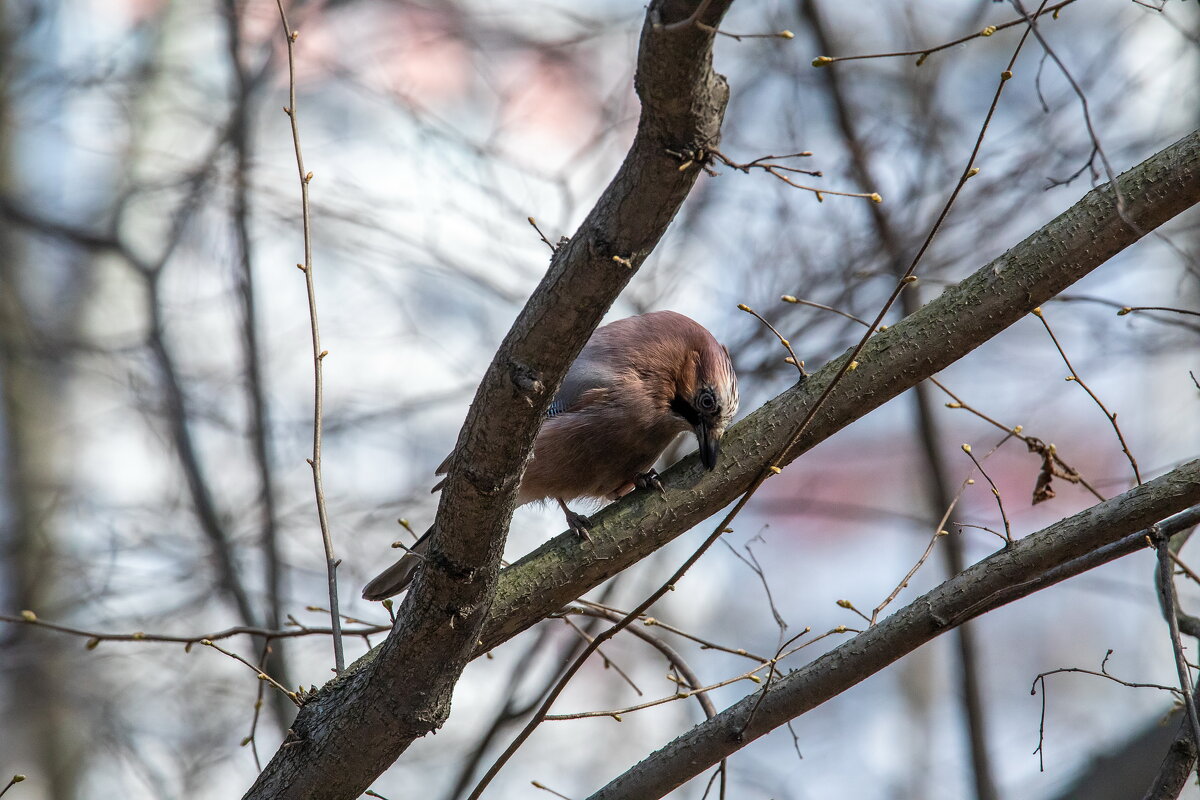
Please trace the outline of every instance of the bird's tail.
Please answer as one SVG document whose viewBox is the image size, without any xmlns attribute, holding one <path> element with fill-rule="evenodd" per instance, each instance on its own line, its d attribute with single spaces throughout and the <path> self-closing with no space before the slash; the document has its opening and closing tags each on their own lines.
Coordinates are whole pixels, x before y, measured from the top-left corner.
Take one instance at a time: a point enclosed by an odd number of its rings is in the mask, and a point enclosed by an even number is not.
<svg viewBox="0 0 1200 800">
<path fill-rule="evenodd" d="M 369 582 L 363 589 L 362 598 L 371 601 L 380 601 L 400 593 L 410 584 L 417 569 L 424 561 L 424 555 L 428 548 L 433 530 L 432 526 L 409 549 L 405 555 Z"/>
</svg>

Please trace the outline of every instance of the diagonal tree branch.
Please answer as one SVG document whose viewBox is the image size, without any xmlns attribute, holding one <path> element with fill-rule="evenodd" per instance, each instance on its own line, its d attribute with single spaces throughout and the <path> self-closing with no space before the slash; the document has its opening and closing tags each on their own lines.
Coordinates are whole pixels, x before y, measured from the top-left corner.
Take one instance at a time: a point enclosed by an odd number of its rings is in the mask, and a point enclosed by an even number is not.
<svg viewBox="0 0 1200 800">
<path fill-rule="evenodd" d="M 397 624 L 374 658 L 331 682 L 301 710 L 286 740 L 245 797 L 250 798 L 355 798 L 416 738 L 438 728 L 448 716 L 451 691 L 473 651 L 494 594 L 501 555 L 517 489 L 535 434 L 564 374 L 608 308 L 658 242 L 702 169 L 698 162 L 682 170 L 680 156 L 716 146 L 729 88 L 712 69 L 712 33 L 693 25 L 666 27 L 692 16 L 716 28 L 732 0 L 659 0 L 650 4 L 641 38 L 635 86 L 643 104 L 638 133 L 623 164 L 573 238 L 555 252 L 549 271 L 520 314 L 484 376 L 462 430 L 443 492 L 427 562 L 400 608 Z"/>
<path fill-rule="evenodd" d="M 691 28 L 658 32 L 651 24 L 663 5 L 652 5 L 643 33 L 637 85 L 644 105 L 639 134 L 621 170 L 572 241 L 556 253 L 549 272 L 513 328 L 484 379 L 463 432 L 442 501 L 430 562 L 406 597 L 394 635 L 321 691 L 301 712 L 290 737 L 246 797 L 347 797 L 362 789 L 416 737 L 439 726 L 448 712 L 449 693 L 478 637 L 478 654 L 510 637 L 666 543 L 734 499 L 755 475 L 761 451 L 782 446 L 791 421 L 807 410 L 841 366 L 840 359 L 755 412 L 726 436 L 722 467 L 705 475 L 690 457 L 663 476 L 669 496 L 638 492 L 598 515 L 590 547 L 564 535 L 507 570 L 480 636 L 516 485 L 541 414 L 568 365 L 608 305 L 654 245 L 695 177 L 663 152 L 684 152 L 715 140 L 726 88 L 709 66 L 711 41 Z M 1200 132 L 1191 134 L 1118 178 L 1135 231 L 1117 215 L 1111 187 L 1103 185 L 1030 237 L 900 323 L 875 336 L 787 458 L 788 462 L 876 407 L 963 356 L 1155 228 L 1200 201 Z M 680 79 L 690 91 L 665 91 Z M 708 11 L 719 16 L 726 6 L 715 2 Z"/>
<path fill-rule="evenodd" d="M 745 745 L 846 690 L 938 636 L 979 615 L 1048 585 L 1038 579 L 1057 568 L 1060 579 L 1071 576 L 1065 567 L 1092 552 L 1124 540 L 1128 549 L 1107 551 L 1112 558 L 1146 545 L 1138 541 L 1151 535 L 1147 527 L 1200 501 L 1200 460 L 1193 460 L 1165 475 L 1028 536 L 959 574 L 873 627 L 795 671 L 764 690 L 751 695 L 662 748 L 591 796 L 591 800 L 661 797 Z M 1177 532 L 1196 523 L 1193 509 L 1159 525 L 1164 532 Z"/>
<path fill-rule="evenodd" d="M 873 337 L 858 359 L 858 369 L 847 372 L 806 433 L 785 458 L 785 464 L 884 403 L 961 358 L 1155 228 L 1200 201 L 1200 134 L 1197 130 L 1119 177 L 1126 210 L 1141 232 L 1134 231 L 1119 218 L 1108 184 L 1087 193 L 1079 202 L 1032 235 L 896 325 Z M 692 455 L 661 476 L 668 493 L 637 492 L 593 516 L 592 545 L 584 547 L 569 535 L 556 537 L 505 570 L 482 639 L 480 653 L 497 645 L 658 549 L 734 500 L 756 476 L 763 452 L 772 452 L 783 445 L 792 421 L 803 416 L 840 368 L 845 354 L 757 410 L 729 431 L 722 443 L 722 461 L 714 472 L 704 472 Z"/>
<path fill-rule="evenodd" d="M 789 462 L 874 409 L 963 356 L 1140 238 L 1117 217 L 1107 184 L 1091 191 L 1066 212 L 911 316 L 874 336 L 860 357 L 861 365 L 844 376 L 841 385 L 785 460 Z M 508 640 L 676 538 L 735 499 L 756 475 L 762 452 L 781 447 L 793 421 L 803 416 L 840 368 L 844 355 L 767 403 L 729 431 L 722 443 L 722 461 L 712 473 L 702 470 L 695 455 L 684 459 L 661 476 L 668 493 L 636 492 L 592 516 L 592 544 L 584 546 L 569 532 L 549 541 L 504 571 L 475 656 Z M 1144 234 L 1200 202 L 1200 134 L 1197 130 L 1119 177 L 1132 215 Z M 368 667 L 379 654 L 381 645 L 347 669 L 351 673 Z"/>
</svg>

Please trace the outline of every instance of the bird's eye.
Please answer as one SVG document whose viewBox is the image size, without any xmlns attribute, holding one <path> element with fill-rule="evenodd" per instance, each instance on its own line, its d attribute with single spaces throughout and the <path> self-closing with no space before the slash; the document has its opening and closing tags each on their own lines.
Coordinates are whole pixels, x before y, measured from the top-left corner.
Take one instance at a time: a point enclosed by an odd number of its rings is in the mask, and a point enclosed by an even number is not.
<svg viewBox="0 0 1200 800">
<path fill-rule="evenodd" d="M 710 413 L 716 410 L 717 404 L 713 394 L 709 392 L 702 392 L 698 399 L 698 406 L 701 411 Z"/>
</svg>

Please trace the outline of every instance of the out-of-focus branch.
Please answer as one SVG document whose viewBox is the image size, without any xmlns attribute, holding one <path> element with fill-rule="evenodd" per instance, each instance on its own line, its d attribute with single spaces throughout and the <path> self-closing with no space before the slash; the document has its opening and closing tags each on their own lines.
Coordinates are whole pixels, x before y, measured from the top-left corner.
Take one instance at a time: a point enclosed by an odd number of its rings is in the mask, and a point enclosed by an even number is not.
<svg viewBox="0 0 1200 800">
<path fill-rule="evenodd" d="M 655 27 L 687 18 L 698 6 L 681 0 L 661 0 L 650 5 L 642 32 L 635 85 L 643 106 L 638 133 L 622 166 L 576 234 L 554 254 L 549 271 L 520 314 L 484 376 L 461 434 L 443 491 L 427 562 L 402 604 L 395 628 L 374 659 L 330 684 L 302 709 L 287 739 L 247 794 L 248 798 L 286 797 L 331 798 L 356 797 L 416 738 L 438 728 L 448 715 L 450 694 L 473 650 L 494 594 L 501 555 L 519 482 L 537 430 L 564 374 L 609 306 L 658 242 L 700 173 L 700 167 L 683 170 L 670 152 L 690 152 L 716 146 L 729 89 L 712 68 L 712 34 L 694 27 L 669 32 Z M 715 0 L 700 17 L 705 24 L 716 28 L 731 0 Z"/>
<path fill-rule="evenodd" d="M 1000 605 L 1027 595 L 1042 574 L 1069 565 L 1073 560 L 1133 534 L 1149 535 L 1147 527 L 1200 501 L 1200 460 L 1193 460 L 1163 476 L 1039 531 L 960 573 L 890 617 L 775 683 L 761 696 L 756 692 L 658 751 L 592 795 L 590 800 L 610 800 L 627 797 L 657 799 L 743 746 L 848 689 L 945 632 Z M 742 730 L 742 739 L 729 735 Z"/>
<path fill-rule="evenodd" d="M 953 634 L 957 658 L 955 668 L 971 759 L 972 775 L 977 800 L 995 800 L 998 796 L 990 760 L 986 716 L 980 682 L 980 661 L 971 626 L 964 626 Z M 933 515 L 952 504 L 944 457 L 939 448 L 940 436 L 928 385 L 923 382 L 916 385 L 912 398 L 919 446 L 926 466 L 921 472 L 929 509 Z M 875 186 L 871 157 L 851 112 L 849 98 L 839 69 L 824 70 L 825 84 L 852 168 L 859 181 Z M 893 274 L 903 274 L 906 259 L 902 239 L 887 211 L 879 203 L 870 207 L 870 216 L 885 264 Z M 833 52 L 835 48 L 817 3 L 812 0 L 802 0 L 798 6 L 821 52 Z M 965 565 L 962 537 L 948 537 L 941 552 L 948 576 L 956 575 Z M 915 312 L 920 304 L 918 294 L 912 291 L 901 298 L 906 316 Z"/>
<path fill-rule="evenodd" d="M 231 537 L 222 519 L 197 447 L 190 422 L 192 418 L 188 401 L 174 356 L 168 344 L 160 295 L 161 269 L 146 275 L 148 283 L 145 308 L 149 321 L 147 344 L 163 384 L 166 419 L 188 488 L 196 518 L 211 547 L 221 590 L 233 600 L 244 623 L 255 627 L 259 618 L 250 601 L 240 573 Z"/>
<path fill-rule="evenodd" d="M 1166 754 L 1151 785 L 1144 796 L 1144 800 L 1176 800 L 1189 782 L 1197 757 L 1197 746 L 1191 734 L 1191 725 L 1185 714 L 1179 723 L 1179 729 Z"/>
<path fill-rule="evenodd" d="M 266 627 L 277 628 L 282 624 L 282 565 L 278 546 L 276 496 L 268 439 L 270 427 L 264 383 L 252 254 L 250 197 L 249 190 L 253 144 L 251 127 L 249 123 L 253 85 L 251 75 L 242 58 L 242 20 L 237 0 L 225 0 L 226 42 L 233 81 L 232 109 L 229 124 L 229 139 L 234 155 L 232 218 L 237 266 L 238 293 L 241 299 L 243 366 L 250 411 L 250 440 L 260 485 L 260 537 L 267 595 Z M 287 667 L 282 646 L 266 648 L 266 672 L 275 676 L 285 685 L 289 684 Z M 281 729 L 286 729 L 293 709 L 281 702 L 280 695 L 273 694 L 273 709 Z"/>
</svg>

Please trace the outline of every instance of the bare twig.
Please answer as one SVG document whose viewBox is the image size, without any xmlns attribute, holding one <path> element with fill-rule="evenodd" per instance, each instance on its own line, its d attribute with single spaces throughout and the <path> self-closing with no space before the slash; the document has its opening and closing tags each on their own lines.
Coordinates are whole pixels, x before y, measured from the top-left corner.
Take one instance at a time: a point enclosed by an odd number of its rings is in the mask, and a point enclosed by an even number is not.
<svg viewBox="0 0 1200 800">
<path fill-rule="evenodd" d="M 1076 667 L 1066 667 L 1054 669 L 1038 674 L 1031 685 L 1031 695 L 1037 695 L 1039 684 L 1041 688 L 1041 704 L 1038 747 L 1032 753 L 1039 756 L 1039 770 L 1044 772 L 1044 739 L 1046 708 L 1046 689 L 1045 678 L 1056 674 L 1073 673 L 1084 674 L 1104 678 L 1129 688 L 1150 688 L 1169 692 L 1178 696 L 1182 695 L 1179 688 L 1159 684 L 1127 681 L 1114 676 L 1107 672 L 1106 667 L 1107 661 L 1114 651 L 1109 648 L 1102 662 L 1099 671 Z"/>
<path fill-rule="evenodd" d="M 823 202 L 824 196 L 829 195 L 865 199 L 870 200 L 875 203 L 882 203 L 884 199 L 876 192 L 866 192 L 860 193 L 836 191 L 797 183 L 788 177 L 787 174 L 803 174 L 821 177 L 821 172 L 790 167 L 779 163 L 775 159 L 780 159 L 811 156 L 810 151 L 781 156 L 764 156 L 745 163 L 736 163 L 718 150 L 711 149 L 689 157 L 680 168 L 690 166 L 695 160 L 705 165 L 711 158 L 715 158 L 727 167 L 746 173 L 755 168 L 760 169 L 792 187 L 813 193 L 818 202 Z"/>
<path fill-rule="evenodd" d="M 714 34 L 728 37 L 740 42 L 745 39 L 772 38 L 778 38 L 786 40 L 790 40 L 794 39 L 794 34 L 790 31 L 785 29 L 777 32 L 754 34 L 737 34 L 725 31 L 719 29 L 696 20 L 695 25 L 700 29 Z"/>
<path fill-rule="evenodd" d="M 249 734 L 240 742 L 242 746 L 250 745 L 257 771 L 261 772 L 261 762 L 257 747 L 256 733 L 264 698 L 265 681 L 259 681 Z M 264 643 L 258 666 L 260 672 L 266 672 L 266 664 L 272 649 L 269 641 Z"/>
<path fill-rule="evenodd" d="M 979 460 L 975 457 L 969 444 L 963 443 L 962 450 L 969 456 L 976 467 L 988 482 L 997 501 L 1005 531 L 1004 538 L 1009 546 L 1013 543 L 1011 532 L 1011 527 L 1003 506 L 1001 495 L 998 488 L 994 482 L 983 468 Z"/>
<path fill-rule="evenodd" d="M 1033 504 L 1052 498 L 1054 493 L 1050 485 L 1051 478 L 1057 477 L 1082 486 L 1100 501 L 1107 499 L 1081 476 L 1076 469 L 1062 459 L 1055 445 L 1046 443 L 1041 439 L 1025 434 L 1022 426 L 1007 426 L 968 404 L 937 379 L 932 377 L 927 380 L 953 399 L 945 405 L 949 408 L 965 410 L 1012 436 L 1022 441 L 1030 451 L 1041 456 L 1043 460 L 1043 466 L 1034 491 Z"/>
<path fill-rule="evenodd" d="M 1169 555 L 1172 560 L 1188 578 L 1189 577 L 1195 583 L 1200 584 L 1200 576 L 1181 560 L 1175 552 L 1169 550 Z"/>
<path fill-rule="evenodd" d="M 536 788 L 547 792 L 563 800 L 571 800 L 571 798 L 552 789 L 537 781 L 531 781 L 531 785 Z"/>
<path fill-rule="evenodd" d="M 1050 326 L 1041 307 L 1035 307 L 1032 312 L 1042 323 L 1068 369 L 1071 373 L 1066 380 L 1079 384 L 1107 417 L 1131 466 L 1135 476 L 1136 482 L 1140 485 L 1142 481 L 1137 462 L 1130 450 L 1116 420 L 1116 414 L 1109 411 L 1092 389 L 1083 381 L 1073 366 Z"/>
<path fill-rule="evenodd" d="M 259 637 L 267 641 L 315 635 L 333 635 L 333 628 L 311 628 L 296 622 L 297 630 L 279 630 L 248 626 L 237 626 L 212 633 L 193 635 L 150 634 L 142 632 L 126 633 L 107 633 L 81 629 L 41 620 L 31 611 L 25 611 L 18 617 L 0 614 L 0 622 L 38 626 L 50 630 L 87 639 L 87 649 L 94 649 L 101 641 L 175 643 L 190 646 L 201 642 L 206 639 L 216 641 L 240 635 Z M 373 625 L 363 628 L 344 630 L 345 635 L 364 636 L 390 631 L 391 625 Z"/>
<path fill-rule="evenodd" d="M 659 627 L 698 644 L 704 649 L 711 649 L 751 659 L 761 663 L 769 659 L 765 657 L 753 654 L 742 648 L 735 648 L 710 641 L 673 626 L 654 617 L 644 615 L 640 615 L 638 619 L 647 627 Z M 599 610 L 616 614 L 618 619 L 624 617 L 628 612 L 581 598 L 578 603 L 586 608 Z"/>
<path fill-rule="evenodd" d="M 750 568 L 754 572 L 763 588 L 773 618 L 780 631 L 780 640 L 782 641 L 786 633 L 788 626 L 775 604 L 765 573 L 754 554 L 749 544 L 744 545 L 747 555 L 743 556 L 731 545 L 727 541 L 722 540 L 731 553 Z"/>
<path fill-rule="evenodd" d="M 772 324 L 757 312 L 745 304 L 738 304 L 738 309 L 750 314 L 756 318 L 772 332 L 778 339 L 780 343 L 787 351 L 789 355 L 785 362 L 791 364 L 799 371 L 800 379 L 808 377 L 809 373 L 805 370 L 804 362 L 797 357 L 788 339 L 783 336 Z"/>
<path fill-rule="evenodd" d="M 554 252 L 558 249 L 553 243 L 552 244 L 541 230 L 533 217 L 531 216 L 526 219 L 538 234 L 541 240 Z"/>
<path fill-rule="evenodd" d="M 1196 311 L 1171 307 L 1155 306 L 1122 306 L 1117 313 L 1118 316 L 1124 316 L 1130 313 L 1145 311 L 1156 311 L 1167 312 L 1200 317 L 1200 311 Z"/>
<path fill-rule="evenodd" d="M 796 297 L 791 295 L 783 295 L 780 299 L 784 302 L 795 304 L 803 305 L 831 312 L 851 320 L 863 326 L 869 327 L 870 323 L 854 315 L 831 306 L 813 301 Z M 885 329 L 881 325 L 881 330 Z"/>
<path fill-rule="evenodd" d="M 921 66 L 929 55 L 948 49 L 975 39 L 989 37 L 997 32 L 1026 23 L 1026 19 L 1024 17 L 993 26 L 987 26 L 981 30 L 955 40 L 943 44 L 920 50 L 836 57 L 820 56 L 813 60 L 813 66 L 820 67 L 843 61 L 918 56 L 917 66 Z M 1056 20 L 1061 9 L 1076 0 L 1064 0 L 1066 1 L 1040 9 L 1034 16 L 1051 13 Z"/>
<path fill-rule="evenodd" d="M 611 668 L 635 691 L 638 696 L 643 696 L 643 692 L 626 672 L 613 660 L 606 655 L 601 649 L 597 648 L 596 652 L 601 658 L 605 668 Z M 562 616 L 563 622 L 570 626 L 577 635 L 584 641 L 590 644 L 593 640 L 593 636 L 584 630 L 568 617 Z"/>
<path fill-rule="evenodd" d="M 3 796 L 12 786 L 25 780 L 26 780 L 26 776 L 21 774 L 15 774 L 3 788 L 0 792 L 0 796 Z"/>
<path fill-rule="evenodd" d="M 1167 621 L 1178 675 L 1179 686 L 1194 741 L 1200 744 L 1200 713 L 1198 713 L 1192 687 L 1193 683 L 1183 649 L 1179 626 L 1177 599 L 1169 547 L 1170 537 L 1160 532 L 1156 526 L 1151 530 L 1158 557 L 1158 587 L 1164 615 Z"/>
<path fill-rule="evenodd" d="M 300 266 L 305 275 L 311 331 L 314 373 L 313 455 L 308 461 L 312 471 L 318 515 L 325 555 L 335 662 L 335 669 L 339 674 L 345 667 L 341 630 L 336 572 L 339 561 L 335 558 L 333 544 L 329 526 L 322 479 L 323 361 L 328 352 L 321 349 L 313 271 L 309 190 L 312 174 L 305 169 L 299 134 L 296 104 L 296 82 L 294 46 L 300 31 L 290 28 L 282 0 L 276 0 L 286 40 L 289 72 L 289 105 L 284 109 L 289 118 L 300 182 L 304 249 L 304 263 Z"/>
<path fill-rule="evenodd" d="M 297 693 L 289 690 L 257 666 L 232 651 L 225 649 L 208 639 L 200 640 L 201 645 L 212 648 L 242 664 L 255 672 L 260 680 L 269 683 L 292 700 L 297 706 L 301 706 Z"/>
<path fill-rule="evenodd" d="M 591 711 L 545 715 L 544 721 L 561 721 L 600 717 L 608 717 L 620 722 L 623 715 L 672 702 L 698 696 L 743 680 L 750 680 L 756 683 L 762 682 L 757 673 L 772 666 L 774 662 L 768 662 L 740 675 L 706 686 L 694 688 L 682 689 L 673 695 L 615 710 Z"/>
</svg>

